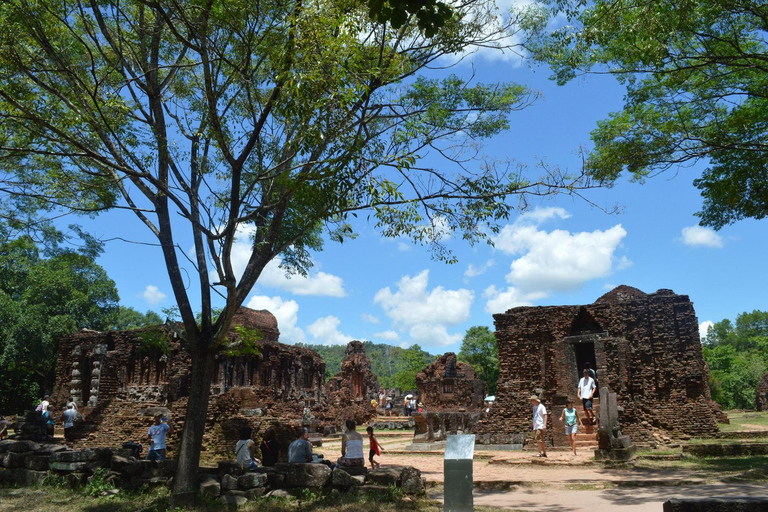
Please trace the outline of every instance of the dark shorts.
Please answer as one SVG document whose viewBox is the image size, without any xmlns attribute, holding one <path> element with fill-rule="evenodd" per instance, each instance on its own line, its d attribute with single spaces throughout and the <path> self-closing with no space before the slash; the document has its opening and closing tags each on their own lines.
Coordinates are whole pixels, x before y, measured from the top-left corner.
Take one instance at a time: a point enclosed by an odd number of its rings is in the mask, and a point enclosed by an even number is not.
<svg viewBox="0 0 768 512">
<path fill-rule="evenodd" d="M 376 454 L 375 450 L 369 450 L 369 456 L 368 458 L 369 462 L 372 462 Z"/>
<path fill-rule="evenodd" d="M 583 408 L 586 410 L 587 409 L 592 410 L 593 408 L 592 399 L 584 398 L 582 400 L 583 404 Z"/>
<path fill-rule="evenodd" d="M 165 460 L 165 450 L 163 449 L 155 449 L 151 450 L 147 453 L 146 460 L 162 461 Z"/>
</svg>

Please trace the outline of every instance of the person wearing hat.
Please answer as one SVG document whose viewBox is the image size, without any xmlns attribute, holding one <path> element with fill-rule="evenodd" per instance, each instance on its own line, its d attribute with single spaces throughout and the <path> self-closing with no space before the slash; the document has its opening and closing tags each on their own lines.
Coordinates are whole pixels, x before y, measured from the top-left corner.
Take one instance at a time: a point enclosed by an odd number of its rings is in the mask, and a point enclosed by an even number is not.
<svg viewBox="0 0 768 512">
<path fill-rule="evenodd" d="M 533 395 L 529 398 L 533 407 L 533 419 L 532 426 L 534 433 L 534 440 L 536 441 L 538 450 L 538 457 L 547 457 L 544 439 L 546 431 L 547 411 L 545 407 L 536 395 Z"/>
<path fill-rule="evenodd" d="M 423 402 L 419 402 L 418 405 L 418 412 L 420 413 L 424 412 L 424 406 Z"/>
</svg>

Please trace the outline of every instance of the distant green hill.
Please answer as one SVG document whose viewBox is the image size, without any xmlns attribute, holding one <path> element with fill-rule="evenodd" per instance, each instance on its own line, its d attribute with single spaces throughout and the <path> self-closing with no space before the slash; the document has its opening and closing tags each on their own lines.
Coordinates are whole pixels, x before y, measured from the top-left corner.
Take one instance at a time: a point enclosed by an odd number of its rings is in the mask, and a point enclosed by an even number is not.
<svg viewBox="0 0 768 512">
<path fill-rule="evenodd" d="M 380 384 L 387 388 L 399 387 L 403 389 L 415 389 L 415 375 L 439 356 L 432 355 L 421 349 L 417 344 L 406 349 L 385 344 L 376 344 L 369 341 L 364 341 L 366 356 L 371 360 L 372 370 L 379 380 Z M 345 354 L 346 346 L 342 345 L 331 345 L 297 344 L 313 350 L 322 356 L 326 364 L 326 381 L 341 371 L 341 364 Z"/>
</svg>

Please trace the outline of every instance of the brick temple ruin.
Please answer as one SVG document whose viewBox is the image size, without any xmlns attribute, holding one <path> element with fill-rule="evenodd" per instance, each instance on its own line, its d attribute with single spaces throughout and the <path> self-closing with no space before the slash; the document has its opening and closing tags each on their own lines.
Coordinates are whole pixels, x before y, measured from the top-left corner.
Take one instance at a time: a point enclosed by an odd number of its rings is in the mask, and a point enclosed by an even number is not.
<svg viewBox="0 0 768 512">
<path fill-rule="evenodd" d="M 415 378 L 418 389 L 420 401 L 424 403 L 428 411 L 476 411 L 482 409 L 484 405 L 483 401 L 485 396 L 485 383 L 477 377 L 477 374 L 470 364 L 458 361 L 455 353 L 448 352 L 436 360 L 426 368 L 417 374 Z"/>
<path fill-rule="evenodd" d="M 520 435 L 527 431 L 531 418 L 530 394 L 538 392 L 549 411 L 550 429 L 557 445 L 568 444 L 560 428 L 554 428 L 568 396 L 577 399 L 577 383 L 585 363 L 590 362 L 596 371 L 599 385 L 617 394 L 618 406 L 623 409 L 622 430 L 636 441 L 650 440 L 655 433 L 678 435 L 710 436 L 718 431 L 708 384 L 708 370 L 703 359 L 696 314 L 689 298 L 664 289 L 648 294 L 629 286 L 619 286 L 589 305 L 573 306 L 519 307 L 494 315 L 500 362 L 500 372 L 497 388 L 497 401 L 491 414 L 473 427 L 474 432 L 488 436 L 501 434 Z"/>
<path fill-rule="evenodd" d="M 344 358 L 341 364 L 341 371 L 326 383 L 327 404 L 340 416 L 353 419 L 359 424 L 366 422 L 376 416 L 376 411 L 369 402 L 374 398 L 378 399 L 379 382 L 377 376 L 372 372 L 371 363 L 366 355 L 363 343 L 359 341 L 352 341 L 347 344 Z"/>
<path fill-rule="evenodd" d="M 755 391 L 755 409 L 758 411 L 768 411 L 768 372 L 762 378 Z"/>
<path fill-rule="evenodd" d="M 271 313 L 243 308 L 235 315 L 229 338 L 236 341 L 240 335 L 236 327 L 243 327 L 257 334 L 258 355 L 218 355 L 215 362 L 204 447 L 210 456 L 229 456 L 242 426 L 253 426 L 257 435 L 271 427 L 277 428 L 285 445 L 292 440 L 291 426 L 306 425 L 315 429 L 339 427 L 349 416 L 367 421 L 375 411 L 363 400 L 378 386 L 360 342 L 351 342 L 341 379 L 345 388 L 362 393 L 358 402 L 356 395 L 349 400 L 349 407 L 336 407 L 340 393 L 327 393 L 324 385 L 325 364 L 320 355 L 309 349 L 280 343 L 277 321 Z M 76 442 L 83 446 L 103 446 L 114 442 L 143 441 L 154 414 L 158 412 L 170 413 L 172 420 L 178 427 L 169 440 L 171 450 L 180 431 L 186 409 L 191 361 L 181 342 L 181 329 L 177 324 L 171 323 L 143 329 L 102 332 L 83 330 L 61 339 L 55 389 L 50 400 L 57 411 L 71 395 L 87 419 Z"/>
</svg>

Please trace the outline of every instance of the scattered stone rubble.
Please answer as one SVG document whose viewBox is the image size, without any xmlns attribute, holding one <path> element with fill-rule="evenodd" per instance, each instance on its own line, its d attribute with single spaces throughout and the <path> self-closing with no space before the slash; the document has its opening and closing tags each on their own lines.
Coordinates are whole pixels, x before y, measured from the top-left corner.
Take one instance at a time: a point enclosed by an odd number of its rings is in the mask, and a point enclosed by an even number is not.
<svg viewBox="0 0 768 512">
<path fill-rule="evenodd" d="M 295 464 L 279 463 L 273 468 L 262 468 L 244 473 L 235 461 L 222 461 L 215 467 L 202 467 L 198 469 L 199 493 L 211 496 L 228 505 L 243 505 L 246 501 L 272 494 L 288 495 L 290 491 L 302 488 L 336 490 L 341 492 L 374 493 L 385 491 L 391 486 L 398 486 L 405 494 L 424 495 L 426 488 L 426 481 L 419 470 L 413 467 L 397 468 L 390 467 L 368 471 L 365 467 L 331 469 L 323 464 Z M 0 440 L 0 483 L 19 485 L 37 485 L 51 475 L 59 476 L 73 488 L 85 485 L 98 471 L 104 480 L 118 488 L 130 488 L 170 486 L 178 463 L 172 459 L 160 462 L 136 459 L 131 448 L 98 448 L 75 451 L 63 445 L 28 441 Z"/>
</svg>

